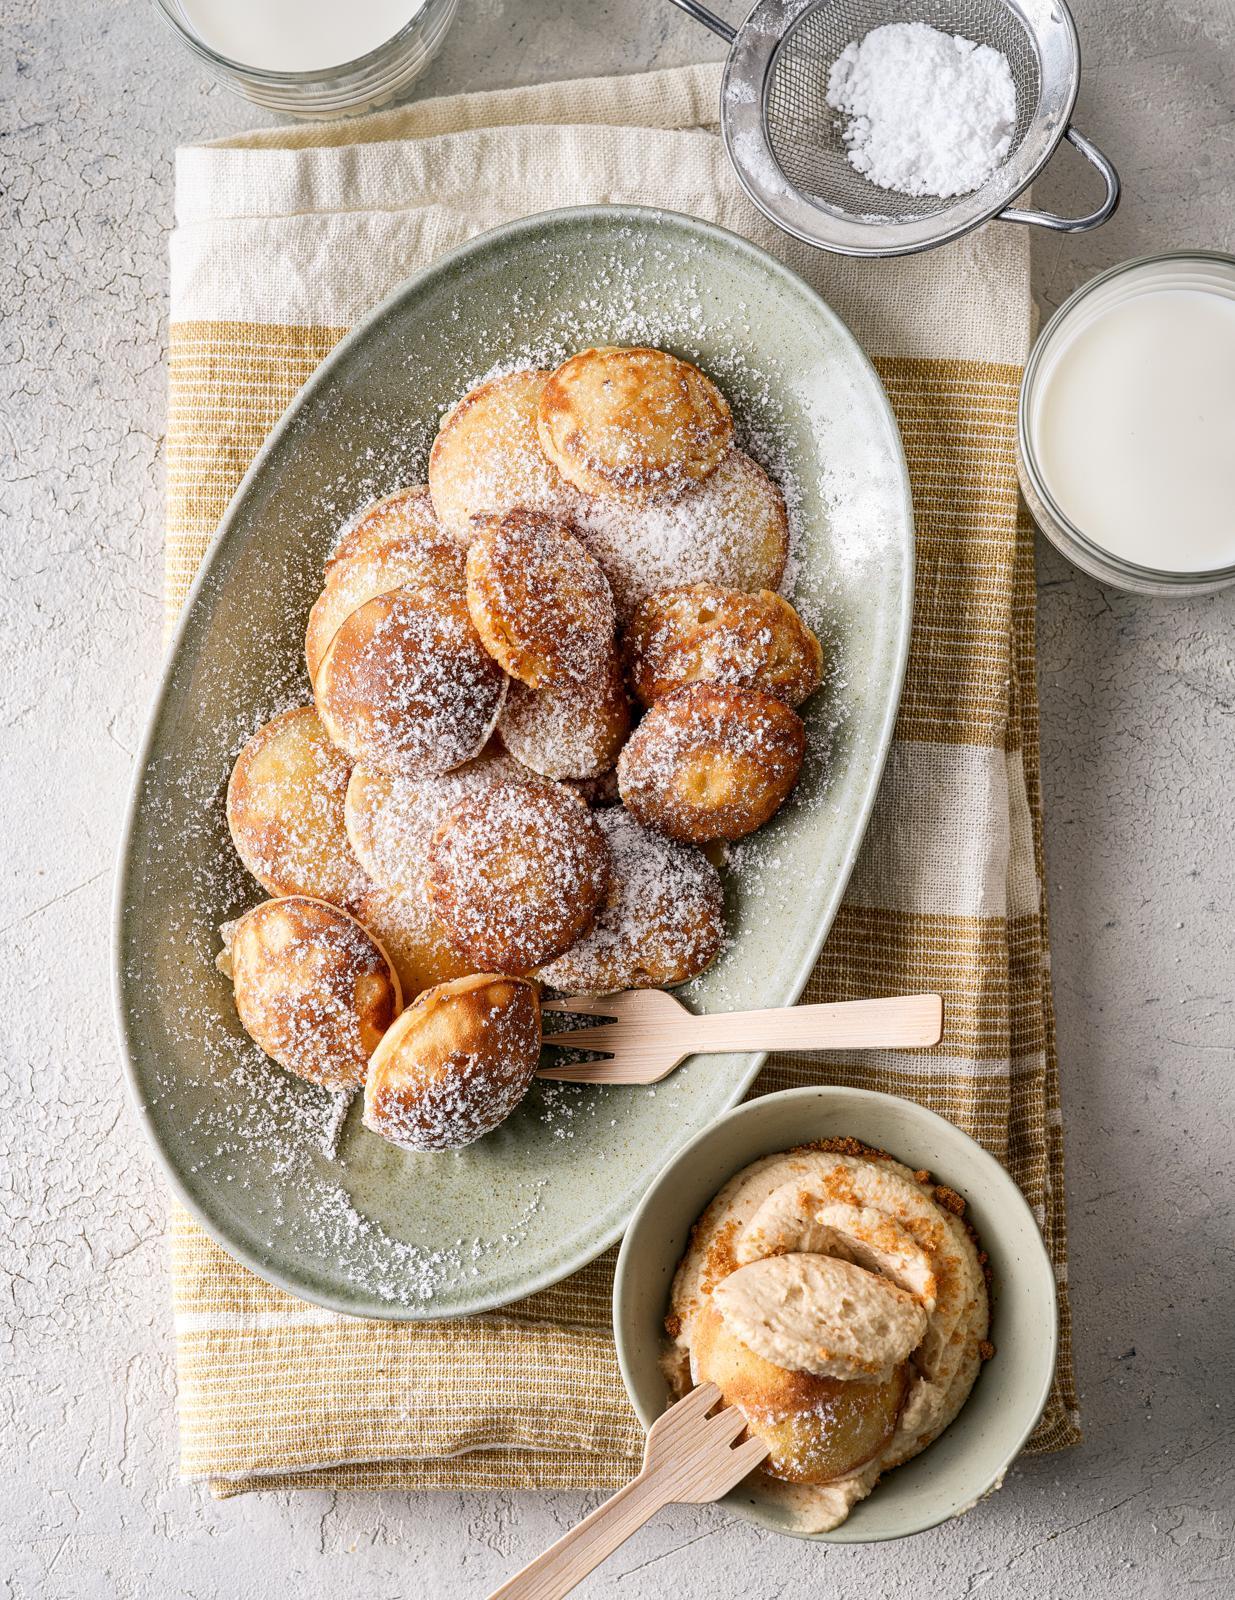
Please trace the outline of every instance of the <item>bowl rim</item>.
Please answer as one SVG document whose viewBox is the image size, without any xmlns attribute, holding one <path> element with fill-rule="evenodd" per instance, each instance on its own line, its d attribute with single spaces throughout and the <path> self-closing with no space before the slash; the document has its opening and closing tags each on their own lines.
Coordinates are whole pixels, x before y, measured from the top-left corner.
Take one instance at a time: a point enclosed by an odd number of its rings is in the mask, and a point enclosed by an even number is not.
<svg viewBox="0 0 1235 1600">
<path fill-rule="evenodd" d="M 631 1404 L 645 1432 L 660 1413 L 645 1406 L 633 1371 L 633 1358 L 626 1345 L 623 1313 L 626 1299 L 633 1291 L 638 1230 L 658 1204 L 670 1177 L 723 1129 L 773 1104 L 793 1102 L 818 1105 L 840 1096 L 872 1106 L 893 1104 L 899 1111 L 928 1128 L 939 1125 L 968 1144 L 984 1182 L 988 1181 L 1027 1220 L 1046 1288 L 1049 1337 L 1044 1376 L 1027 1417 L 1000 1455 L 998 1466 L 957 1508 L 912 1519 L 898 1530 L 859 1538 L 847 1533 L 848 1520 L 829 1532 L 813 1533 L 785 1527 L 755 1512 L 733 1492 L 718 1502 L 740 1518 L 785 1536 L 825 1543 L 855 1544 L 887 1542 L 921 1533 L 960 1516 L 998 1488 L 1044 1412 L 1055 1376 L 1059 1344 L 1057 1279 L 1054 1266 L 1029 1202 L 1006 1168 L 978 1142 L 952 1122 L 919 1103 L 893 1094 L 836 1084 L 798 1086 L 745 1101 L 720 1116 L 676 1152 L 656 1176 L 629 1220 L 616 1264 L 612 1303 L 612 1322 L 619 1369 Z M 717 1180 L 713 1194 L 759 1155 L 753 1153 Z M 804 1127 L 803 1143 L 809 1143 L 809 1131 Z M 1027 1262 L 1017 1272 L 1028 1270 Z"/>
<path fill-rule="evenodd" d="M 819 931 L 784 989 L 793 1004 L 806 985 L 834 919 L 868 828 L 889 753 L 905 680 L 913 619 L 916 555 L 914 506 L 900 427 L 881 377 L 849 326 L 822 293 L 764 247 L 729 228 L 667 207 L 605 202 L 552 208 L 505 221 L 474 235 L 406 276 L 359 318 L 309 375 L 263 440 L 225 508 L 207 544 L 163 650 L 133 765 L 112 867 L 109 967 L 112 1021 L 125 1080 L 127 1098 L 172 1195 L 222 1250 L 265 1282 L 304 1301 L 343 1315 L 398 1322 L 418 1322 L 490 1312 L 563 1281 L 619 1242 L 634 1213 L 621 1218 L 565 1260 L 547 1266 L 498 1299 L 482 1291 L 442 1312 L 432 1305 L 353 1303 L 283 1270 L 278 1257 L 252 1250 L 200 1202 L 183 1177 L 145 1096 L 136 1058 L 140 1052 L 130 1013 L 130 982 L 125 971 L 126 919 L 136 873 L 135 840 L 147 779 L 172 694 L 174 673 L 196 623 L 199 597 L 206 592 L 256 485 L 327 379 L 351 359 L 373 330 L 430 282 L 465 270 L 469 261 L 525 236 L 589 226 L 674 227 L 752 262 L 762 273 L 808 303 L 837 334 L 870 381 L 872 399 L 887 425 L 889 445 L 897 467 L 905 538 L 900 588 L 900 616 L 885 703 L 872 734 L 876 752 L 859 821 L 846 848 L 830 893 L 820 905 Z M 750 1062 L 733 1081 L 728 1105 L 739 1102 L 762 1068 L 767 1052 L 742 1052 Z"/>
</svg>

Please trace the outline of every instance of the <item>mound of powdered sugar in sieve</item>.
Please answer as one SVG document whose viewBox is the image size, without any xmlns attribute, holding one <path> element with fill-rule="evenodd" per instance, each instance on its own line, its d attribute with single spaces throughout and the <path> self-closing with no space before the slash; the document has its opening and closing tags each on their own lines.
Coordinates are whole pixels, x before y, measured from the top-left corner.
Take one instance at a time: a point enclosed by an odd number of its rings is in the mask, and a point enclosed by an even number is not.
<svg viewBox="0 0 1235 1600">
<path fill-rule="evenodd" d="M 852 166 L 879 187 L 912 196 L 952 197 L 978 189 L 1008 154 L 1016 121 L 1016 93 L 1007 57 L 995 49 L 916 22 L 881 25 L 844 49 L 829 71 L 826 102 L 848 118 L 843 133 Z"/>
</svg>

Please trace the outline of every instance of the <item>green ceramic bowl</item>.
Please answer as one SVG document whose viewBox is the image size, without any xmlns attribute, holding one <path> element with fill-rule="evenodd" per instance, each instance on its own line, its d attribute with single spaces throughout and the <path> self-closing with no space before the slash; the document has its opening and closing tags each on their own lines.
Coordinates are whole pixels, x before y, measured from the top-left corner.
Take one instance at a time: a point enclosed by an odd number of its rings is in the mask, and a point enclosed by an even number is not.
<svg viewBox="0 0 1235 1600">
<path fill-rule="evenodd" d="M 889 1473 L 835 1532 L 801 1536 L 843 1544 L 886 1540 L 920 1532 L 964 1512 L 997 1487 L 1042 1413 L 1053 1376 L 1057 1343 L 1055 1275 L 1032 1212 L 1016 1184 L 993 1156 L 947 1121 L 912 1102 L 868 1091 L 827 1086 L 796 1089 L 747 1102 L 710 1125 L 673 1158 L 648 1190 L 628 1226 L 619 1257 L 614 1292 L 614 1325 L 620 1366 L 632 1403 L 646 1429 L 670 1399 L 660 1364 L 670 1284 L 692 1225 L 727 1180 L 757 1158 L 827 1137 L 850 1136 L 887 1151 L 915 1170 L 925 1169 L 966 1198 L 967 1214 L 992 1262 L 992 1359 L 986 1363 L 966 1405 L 948 1429 L 918 1457 Z M 794 1533 L 782 1509 L 743 1484 L 722 1502 L 737 1515 L 778 1532 Z"/>
<path fill-rule="evenodd" d="M 595 207 L 524 219 L 472 241 L 401 287 L 323 363 L 269 438 L 229 507 L 185 610 L 139 760 L 116 894 L 116 1011 L 138 1111 L 180 1197 L 231 1254 L 277 1285 L 338 1311 L 398 1318 L 434 1317 L 490 1309 L 560 1279 L 615 1242 L 644 1189 L 674 1150 L 740 1097 L 760 1064 L 753 1053 L 692 1062 L 651 1090 L 537 1083 L 514 1118 L 458 1154 L 408 1155 L 365 1131 L 353 1106 L 333 1161 L 319 1148 L 331 1113 L 327 1095 L 268 1063 L 241 1032 L 227 981 L 214 969 L 219 924 L 262 898 L 231 850 L 222 803 L 228 772 L 244 739 L 279 709 L 311 698 L 302 660 L 304 622 L 340 522 L 370 499 L 422 478 L 441 413 L 494 366 L 551 362 L 596 342 L 657 343 L 700 363 L 726 390 L 744 442 L 789 485 L 798 537 L 796 600 L 825 637 L 834 673 L 806 709 L 811 753 L 797 796 L 748 846 L 727 885 L 729 948 L 686 999 L 699 1009 L 792 1004 L 828 930 L 866 825 L 896 713 L 909 636 L 914 532 L 900 435 L 877 376 L 842 322 L 799 278 L 747 241 L 689 218 L 638 208 Z"/>
</svg>

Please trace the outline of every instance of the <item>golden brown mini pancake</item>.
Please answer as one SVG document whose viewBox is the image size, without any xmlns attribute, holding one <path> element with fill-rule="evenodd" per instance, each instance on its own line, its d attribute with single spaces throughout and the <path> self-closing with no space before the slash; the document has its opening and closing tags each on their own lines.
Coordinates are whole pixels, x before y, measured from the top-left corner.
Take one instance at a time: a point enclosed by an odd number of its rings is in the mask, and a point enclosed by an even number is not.
<svg viewBox="0 0 1235 1600">
<path fill-rule="evenodd" d="M 705 582 L 657 592 L 643 601 L 631 621 L 624 642 L 628 679 L 637 697 L 646 705 L 680 687 L 699 681 L 759 689 L 795 707 L 819 687 L 822 675 L 822 647 L 789 603 L 767 589 L 753 595 Z"/>
<path fill-rule="evenodd" d="M 440 924 L 430 910 L 421 885 L 416 890 L 389 890 L 371 886 L 355 905 L 356 916 L 382 947 L 398 977 L 405 1005 L 426 989 L 472 973 L 475 965 L 454 950 Z"/>
<path fill-rule="evenodd" d="M 579 536 L 595 556 L 610 583 L 621 621 L 626 622 L 643 599 L 659 590 L 705 581 L 744 591 L 776 590 L 782 581 L 789 551 L 789 525 L 784 499 L 777 485 L 750 457 L 735 449 L 730 451 L 708 477 L 673 500 L 629 504 L 612 500 L 593 499 L 576 519 Z"/>
<path fill-rule="evenodd" d="M 510 752 L 527 767 L 547 777 L 557 779 L 594 779 L 614 765 L 630 728 L 630 706 L 617 657 L 613 653 L 593 680 L 531 689 L 512 679 L 499 722 L 499 735 Z"/>
<path fill-rule="evenodd" d="M 738 1406 L 747 1417 L 749 1433 L 767 1441 L 771 1452 L 759 1469 L 775 1479 L 794 1483 L 823 1484 L 850 1476 L 882 1451 L 894 1434 L 908 1388 L 908 1367 L 902 1363 L 887 1380 L 870 1382 L 826 1377 L 780 1367 L 756 1354 L 732 1334 L 710 1299 L 699 1312 L 691 1346 L 696 1382 L 713 1382 L 719 1387 L 726 1404 Z"/>
<path fill-rule="evenodd" d="M 724 896 L 718 872 L 699 849 L 667 838 L 641 826 L 625 809 L 615 805 L 596 812 L 594 819 L 609 845 L 611 865 L 609 888 L 591 929 L 562 956 L 539 970 L 538 978 L 563 994 L 605 994 L 627 989 L 672 987 L 700 974 L 712 963 L 724 943 Z"/>
<path fill-rule="evenodd" d="M 501 784 L 464 798 L 443 819 L 430 845 L 426 881 L 427 900 L 455 948 L 482 969 L 525 974 L 566 951 L 590 926 L 608 885 L 610 867 L 607 843 L 581 798 L 559 785 Z"/>
<path fill-rule="evenodd" d="M 310 610 L 306 629 L 305 656 L 311 684 L 332 640 L 344 621 L 371 598 L 405 586 L 422 593 L 439 592 L 456 597 L 465 594 L 464 557 L 458 546 L 440 531 L 436 542 L 408 543 L 389 547 L 377 553 L 346 558 L 332 564 L 324 590 Z"/>
<path fill-rule="evenodd" d="M 805 730 L 799 717 L 782 702 L 760 691 L 700 683 L 676 690 L 653 704 L 624 748 L 617 764 L 622 801 L 638 820 L 674 838 L 697 843 L 720 839 L 736 840 L 760 827 L 774 815 L 796 784 L 805 751 Z"/>
<path fill-rule="evenodd" d="M 379 556 L 390 550 L 402 547 L 438 543 L 448 536 L 437 522 L 427 484 L 406 487 L 371 503 L 345 525 L 338 537 L 324 566 L 327 581 L 335 564 L 361 556 Z"/>
<path fill-rule="evenodd" d="M 345 825 L 356 855 L 375 884 L 386 889 L 422 893 L 429 843 L 445 815 L 462 798 L 500 782 L 546 782 L 492 742 L 479 756 L 445 775 L 416 778 L 388 773 L 360 762 L 353 770 L 345 801 Z"/>
<path fill-rule="evenodd" d="M 470 391 L 445 418 L 431 451 L 427 476 L 438 521 L 465 547 L 473 538 L 472 516 L 482 513 L 503 513 L 519 506 L 570 519 L 579 498 L 544 455 L 537 438 L 536 422 L 541 395 L 549 373 L 527 368 L 491 379 Z"/>
<path fill-rule="evenodd" d="M 519 978 L 481 974 L 445 983 L 423 992 L 385 1035 L 370 1064 L 364 1099 L 364 1123 L 371 1131 L 408 1150 L 439 1151 L 462 1148 L 489 1132 L 514 1111 L 531 1083 L 540 1056 L 541 1034 L 539 1002 L 534 984 Z"/>
<path fill-rule="evenodd" d="M 263 902 L 232 925 L 229 953 L 235 1000 L 241 1023 L 261 1048 L 279 1064 L 311 1082 L 334 1089 L 353 1089 L 364 1082 L 370 1055 L 402 1007 L 399 981 L 379 944 L 353 917 L 321 900 L 296 896 Z"/>
<path fill-rule="evenodd" d="M 346 757 L 330 741 L 313 706 L 301 706 L 282 713 L 254 734 L 238 756 L 228 784 L 226 808 L 229 829 L 240 859 L 263 887 L 274 896 L 308 895 L 350 908 L 366 887 L 366 878 L 345 831 L 345 798 L 350 771 Z"/>
<path fill-rule="evenodd" d="M 354 760 L 413 776 L 446 772 L 479 754 L 495 726 L 505 696 L 506 677 L 480 643 L 462 597 L 403 588 L 370 599 L 346 619 L 330 644 L 313 683 L 318 712 L 331 738 Z"/>
<path fill-rule="evenodd" d="M 555 369 L 541 393 L 537 426 L 542 449 L 565 478 L 587 495 L 646 499 L 675 495 L 713 471 L 732 445 L 734 429 L 729 407 L 719 390 L 698 368 L 663 351 L 646 348 L 601 347 L 580 352 Z"/>
<path fill-rule="evenodd" d="M 601 569 L 566 524 L 541 512 L 520 508 L 498 516 L 479 517 L 466 560 L 467 603 L 471 618 L 487 649 L 510 675 L 535 689 L 555 684 L 587 681 L 597 675 L 612 652 L 616 613 L 610 587 Z"/>
</svg>

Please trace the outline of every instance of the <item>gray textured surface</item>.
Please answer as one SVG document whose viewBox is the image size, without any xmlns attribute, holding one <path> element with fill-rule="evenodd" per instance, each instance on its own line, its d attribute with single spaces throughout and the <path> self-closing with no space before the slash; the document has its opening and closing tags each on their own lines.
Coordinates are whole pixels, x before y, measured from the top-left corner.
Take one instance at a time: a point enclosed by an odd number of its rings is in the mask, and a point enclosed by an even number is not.
<svg viewBox="0 0 1235 1600">
<path fill-rule="evenodd" d="M 479 1596 L 581 1514 L 579 1495 L 267 1496 L 219 1504 L 177 1480 L 161 1187 L 125 1105 L 107 1005 L 109 870 L 131 758 L 157 665 L 165 246 L 174 145 L 261 121 L 252 109 L 208 84 L 139 0 L 88 9 L 67 0 L 4 0 L 0 16 L 0 182 L 6 226 L 0 265 L 0 436 L 3 440 L 0 643 L 0 737 L 4 894 L 0 907 L 0 1266 L 0 1582 L 12 1596 L 350 1597 Z M 960 1522 L 901 1545 L 842 1551 L 777 1540 L 708 1510 L 670 1510 L 620 1552 L 584 1592 L 598 1597 L 889 1594 L 1016 1596 L 1231 1594 L 1235 1482 L 1232 916 L 1235 806 L 1235 594 L 1175 606 L 1105 594 L 1042 548 L 1040 625 L 1047 833 L 1069 1166 L 1073 1295 L 1087 1444 L 1017 1470 L 1002 1493 Z M 1079 239 L 1037 237 L 1035 283 L 1046 308 L 1107 262 L 1170 245 L 1235 246 L 1231 91 L 1235 30 L 1230 0 L 1147 6 L 1136 0 L 1087 0 L 1076 6 L 1086 57 L 1079 121 L 1121 164 L 1128 199 L 1108 229 Z M 713 53 L 709 38 L 660 4 L 591 4 L 584 0 L 463 0 L 461 17 L 421 94 L 687 61 Z M 1083 187 L 1067 155 L 1038 188 L 1040 201 L 1077 205 Z"/>
</svg>

